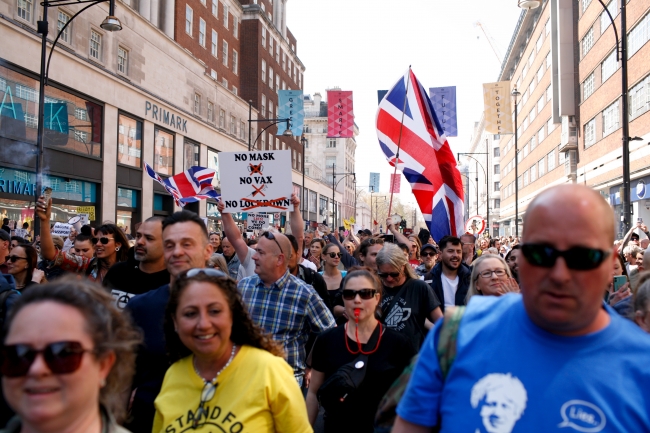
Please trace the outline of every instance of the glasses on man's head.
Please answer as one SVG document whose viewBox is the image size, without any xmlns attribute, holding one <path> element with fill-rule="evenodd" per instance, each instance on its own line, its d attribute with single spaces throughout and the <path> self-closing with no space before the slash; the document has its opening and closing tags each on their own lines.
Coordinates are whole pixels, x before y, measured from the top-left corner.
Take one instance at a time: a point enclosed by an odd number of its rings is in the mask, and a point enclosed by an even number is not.
<svg viewBox="0 0 650 433">
<path fill-rule="evenodd" d="M 562 257 L 569 269 L 578 270 L 591 270 L 596 268 L 609 256 L 611 252 L 598 249 L 583 247 L 573 247 L 563 251 L 546 244 L 523 244 L 521 248 L 523 255 L 531 265 L 539 267 L 550 268 L 555 265 L 557 258 Z"/>
<path fill-rule="evenodd" d="M 336 257 L 341 258 L 342 254 L 340 252 L 336 253 L 333 252 L 329 253 L 328 254 L 330 258 L 334 258 Z"/>
<path fill-rule="evenodd" d="M 507 273 L 505 269 L 497 269 L 493 270 L 487 270 L 481 272 L 477 275 L 483 278 L 490 278 L 493 274 L 497 276 L 498 277 L 502 277 L 506 275 Z"/>
<path fill-rule="evenodd" d="M 19 260 L 27 260 L 27 258 L 14 255 L 9 255 L 11 256 L 6 256 L 5 259 L 7 262 L 11 262 L 14 263 Z"/>
<path fill-rule="evenodd" d="M 95 245 L 99 242 L 101 242 L 101 244 L 106 245 L 111 241 L 109 240 L 113 240 L 113 238 L 105 237 L 101 237 L 99 238 L 92 238 L 92 244 Z"/>
<path fill-rule="evenodd" d="M 279 248 L 281 253 L 283 252 L 282 247 L 281 247 L 273 233 L 267 231 L 262 234 L 262 237 L 267 238 L 265 239 L 273 240 Z"/>
<path fill-rule="evenodd" d="M 3 346 L 0 351 L 0 372 L 3 376 L 13 378 L 26 376 L 38 354 L 42 354 L 45 363 L 53 374 L 69 374 L 78 370 L 84 353 L 93 351 L 84 349 L 81 343 L 72 341 L 52 342 L 41 350 L 37 350 L 25 344 L 7 345 Z"/>
<path fill-rule="evenodd" d="M 229 275 L 217 269 L 209 268 L 194 268 L 187 271 L 188 272 L 184 275 L 188 278 L 192 278 L 202 273 L 210 277 L 228 277 Z"/>
<path fill-rule="evenodd" d="M 378 291 L 374 289 L 359 289 L 361 290 L 344 289 L 342 292 L 342 296 L 344 300 L 354 300 L 358 294 L 361 299 L 366 300 L 371 299 Z"/>
<path fill-rule="evenodd" d="M 218 383 L 206 382 L 204 386 L 201 394 L 201 398 L 199 406 L 195 414 L 192 424 L 192 428 L 195 429 L 204 424 L 208 414 L 204 407 L 206 403 L 210 401 L 215 395 Z"/>
<path fill-rule="evenodd" d="M 400 277 L 401 273 L 399 272 L 388 272 L 386 273 L 378 273 L 379 278 L 384 279 L 390 277 L 394 279 Z"/>
</svg>

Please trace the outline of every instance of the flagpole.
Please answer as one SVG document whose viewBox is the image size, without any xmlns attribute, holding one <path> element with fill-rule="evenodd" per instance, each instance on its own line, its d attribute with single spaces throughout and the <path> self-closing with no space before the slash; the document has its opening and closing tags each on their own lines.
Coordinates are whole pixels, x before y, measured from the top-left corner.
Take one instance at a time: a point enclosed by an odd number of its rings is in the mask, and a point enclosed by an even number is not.
<svg viewBox="0 0 650 433">
<path fill-rule="evenodd" d="M 395 164 L 393 180 L 392 178 L 391 181 L 393 183 L 396 176 L 397 168 L 399 161 L 399 154 L 401 143 L 403 124 L 408 96 L 408 93 L 410 81 L 411 65 L 409 65 L 408 75 L 404 100 L 400 128 L 395 159 Z M 391 192 L 389 207 L 387 217 L 390 217 L 392 209 L 392 205 L 394 190 L 394 186 L 392 183 L 390 188 Z"/>
</svg>

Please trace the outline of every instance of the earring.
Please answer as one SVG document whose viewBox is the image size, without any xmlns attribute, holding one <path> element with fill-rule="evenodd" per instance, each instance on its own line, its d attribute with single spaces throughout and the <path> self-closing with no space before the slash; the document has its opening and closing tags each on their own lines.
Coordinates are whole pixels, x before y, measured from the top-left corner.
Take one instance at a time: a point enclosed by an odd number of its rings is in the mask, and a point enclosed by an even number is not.
<svg viewBox="0 0 650 433">
<path fill-rule="evenodd" d="M 100 382 L 100 387 L 102 387 L 106 386 L 106 380 L 103 378 Z"/>
<path fill-rule="evenodd" d="M 120 249 L 120 247 L 116 247 L 115 250 L 117 253 Z"/>
</svg>

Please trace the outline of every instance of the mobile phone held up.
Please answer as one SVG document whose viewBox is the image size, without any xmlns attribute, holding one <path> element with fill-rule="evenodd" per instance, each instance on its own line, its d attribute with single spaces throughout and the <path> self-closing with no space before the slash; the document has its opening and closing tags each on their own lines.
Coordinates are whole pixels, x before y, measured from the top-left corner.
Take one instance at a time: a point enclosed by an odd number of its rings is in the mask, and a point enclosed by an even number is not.
<svg viewBox="0 0 650 433">
<path fill-rule="evenodd" d="M 614 276 L 613 284 L 613 288 L 614 292 L 617 292 L 626 282 L 627 284 L 627 278 L 624 274 L 620 276 Z"/>
</svg>

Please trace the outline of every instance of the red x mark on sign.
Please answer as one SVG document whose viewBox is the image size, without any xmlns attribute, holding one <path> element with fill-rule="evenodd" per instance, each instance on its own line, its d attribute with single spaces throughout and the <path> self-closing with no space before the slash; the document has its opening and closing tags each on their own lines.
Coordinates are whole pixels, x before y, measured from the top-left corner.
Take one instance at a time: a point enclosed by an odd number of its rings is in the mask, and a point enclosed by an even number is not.
<svg viewBox="0 0 650 433">
<path fill-rule="evenodd" d="M 251 176 L 256 173 L 260 175 L 263 175 L 262 171 L 261 171 L 263 167 L 262 163 L 255 165 L 251 163 L 249 163 L 249 171 Z"/>
<path fill-rule="evenodd" d="M 252 185 L 253 189 L 255 190 L 252 194 L 253 197 L 255 197 L 258 193 L 262 195 L 263 196 L 265 196 L 266 195 L 262 192 L 266 185 L 262 185 L 258 188 L 254 185 Z"/>
</svg>

